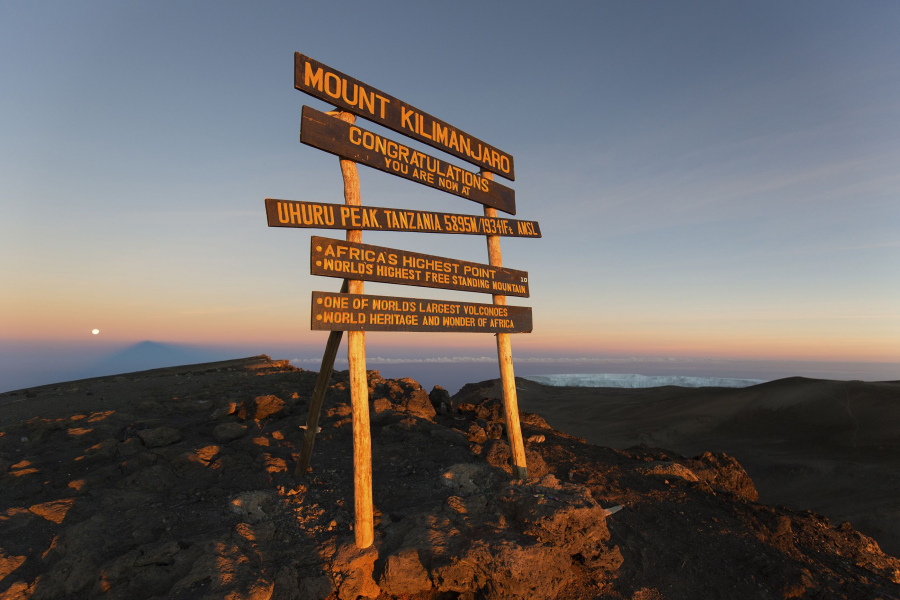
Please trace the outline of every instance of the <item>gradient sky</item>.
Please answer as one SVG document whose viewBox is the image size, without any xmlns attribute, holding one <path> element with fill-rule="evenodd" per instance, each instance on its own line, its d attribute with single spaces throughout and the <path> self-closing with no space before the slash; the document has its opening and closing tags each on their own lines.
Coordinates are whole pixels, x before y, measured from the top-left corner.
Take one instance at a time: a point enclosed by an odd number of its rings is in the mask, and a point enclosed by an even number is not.
<svg viewBox="0 0 900 600">
<path fill-rule="evenodd" d="M 298 143 L 301 105 L 327 110 L 327 105 L 292 89 L 295 50 L 392 94 L 516 156 L 518 217 L 540 221 L 544 239 L 503 239 L 504 265 L 530 271 L 532 298 L 510 302 L 534 306 L 535 333 L 513 337 L 514 352 L 524 356 L 642 356 L 900 362 L 900 3 L 894 2 L 456 2 L 450 3 L 8 2 L 0 3 L 0 339 L 7 358 L 26 346 L 126 344 L 148 339 L 172 343 L 260 348 L 291 346 L 310 358 L 319 354 L 327 334 L 309 331 L 310 290 L 338 290 L 340 281 L 308 275 L 309 235 L 338 233 L 266 228 L 263 198 L 342 202 L 338 159 Z M 360 166 L 363 204 L 480 213 L 480 205 Z M 396 356 L 489 355 L 494 341 L 488 334 L 376 334 L 367 336 L 369 353 Z M 485 244 L 478 236 L 365 233 L 366 242 L 486 263 Z M 367 283 L 367 293 L 489 301 L 489 296 Z"/>
</svg>

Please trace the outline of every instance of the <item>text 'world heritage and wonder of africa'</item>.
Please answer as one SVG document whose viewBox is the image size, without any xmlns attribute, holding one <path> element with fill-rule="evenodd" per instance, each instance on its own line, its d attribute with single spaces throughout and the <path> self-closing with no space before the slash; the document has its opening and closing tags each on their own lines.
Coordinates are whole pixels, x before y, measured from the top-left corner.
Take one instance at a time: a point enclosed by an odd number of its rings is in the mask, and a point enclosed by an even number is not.
<svg viewBox="0 0 900 600">
<path fill-rule="evenodd" d="M 312 292 L 311 329 L 317 330 L 438 332 L 526 333 L 532 331 L 532 311 L 530 307 L 511 306 L 450 301 L 321 292 Z"/>
</svg>

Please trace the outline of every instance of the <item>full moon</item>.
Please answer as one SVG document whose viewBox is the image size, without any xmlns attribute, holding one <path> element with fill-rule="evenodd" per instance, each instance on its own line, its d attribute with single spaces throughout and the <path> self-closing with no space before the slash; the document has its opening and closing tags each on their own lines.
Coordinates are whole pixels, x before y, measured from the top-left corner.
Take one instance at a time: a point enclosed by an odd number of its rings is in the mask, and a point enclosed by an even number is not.
<svg viewBox="0 0 900 600">
<path fill-rule="evenodd" d="M 96 335 L 100 333 L 99 329 L 93 329 L 91 333 L 94 335 Z"/>
</svg>

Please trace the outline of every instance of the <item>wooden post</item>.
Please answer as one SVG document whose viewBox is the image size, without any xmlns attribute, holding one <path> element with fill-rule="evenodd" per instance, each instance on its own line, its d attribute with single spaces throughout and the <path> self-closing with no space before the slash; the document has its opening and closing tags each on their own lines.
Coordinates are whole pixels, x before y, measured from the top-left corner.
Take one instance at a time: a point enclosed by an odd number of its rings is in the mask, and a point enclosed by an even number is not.
<svg viewBox="0 0 900 600">
<path fill-rule="evenodd" d="M 496 339 L 502 386 L 508 438 L 511 451 L 511 457 L 513 476 L 517 479 L 527 479 L 527 465 L 519 417 L 515 379 L 512 361 L 510 334 L 506 333 L 496 333 Z M 489 259 L 489 263 L 493 266 L 502 267 L 502 257 L 499 236 L 486 236 Z M 498 306 L 507 304 L 505 295 L 493 295 L 493 303 Z M 484 213 L 485 217 L 497 217 L 497 212 L 495 208 L 484 206 Z M 493 181 L 493 173 L 482 170 L 480 176 Z"/>
<path fill-rule="evenodd" d="M 348 354 L 352 411 L 355 517 L 355 539 L 357 547 L 364 548 L 371 546 L 374 540 L 374 525 L 372 487 L 371 437 L 368 402 L 368 383 L 366 373 L 365 350 L 365 331 L 349 331 L 348 336 Z M 352 206 L 361 206 L 360 188 L 357 167 L 353 161 L 341 158 L 340 162 L 344 183 L 345 204 Z M 364 294 L 364 282 L 360 280 L 348 280 L 348 293 L 353 294 Z M 335 111 L 328 113 L 350 124 L 355 123 L 355 116 L 347 112 Z M 362 243 L 362 230 L 347 230 L 346 237 L 348 242 Z"/>
<path fill-rule="evenodd" d="M 321 410 L 333 369 L 334 363 L 342 337 L 342 331 L 332 331 L 329 335 L 314 390 L 312 396 L 306 424 L 306 428 L 298 462 L 294 474 L 295 478 L 303 477 L 308 469 L 318 428 L 318 424 Z M 348 293 L 348 281 L 345 279 L 341 288 L 341 293 Z"/>
</svg>

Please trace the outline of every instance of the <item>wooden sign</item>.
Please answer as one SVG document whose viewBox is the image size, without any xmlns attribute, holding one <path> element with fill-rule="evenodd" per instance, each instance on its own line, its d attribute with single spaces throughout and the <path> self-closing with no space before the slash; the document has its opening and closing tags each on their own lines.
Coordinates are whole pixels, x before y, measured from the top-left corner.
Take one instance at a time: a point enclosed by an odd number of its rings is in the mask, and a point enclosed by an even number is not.
<svg viewBox="0 0 900 600">
<path fill-rule="evenodd" d="M 301 142 L 349 160 L 470 200 L 510 213 L 515 214 L 515 190 L 404 145 L 325 114 L 305 105 L 302 111 Z"/>
<path fill-rule="evenodd" d="M 402 101 L 299 53 L 295 53 L 295 88 L 317 98 L 397 132 L 408 136 L 510 180 L 515 180 L 514 164 L 512 156 Z"/>
<path fill-rule="evenodd" d="M 528 272 L 522 271 L 372 245 L 314 236 L 311 238 L 310 273 L 314 275 L 425 287 L 525 297 L 529 297 Z"/>
<path fill-rule="evenodd" d="M 312 330 L 446 332 L 523 333 L 532 332 L 532 309 L 527 307 L 367 295 L 312 292 L 311 326 Z"/>
<path fill-rule="evenodd" d="M 490 235 L 513 237 L 541 238 L 539 222 L 485 216 L 375 207 L 352 206 L 337 204 L 283 200 L 266 198 L 265 202 L 268 227 L 279 227 L 333 229 L 350 229 L 455 234 Z"/>
</svg>

